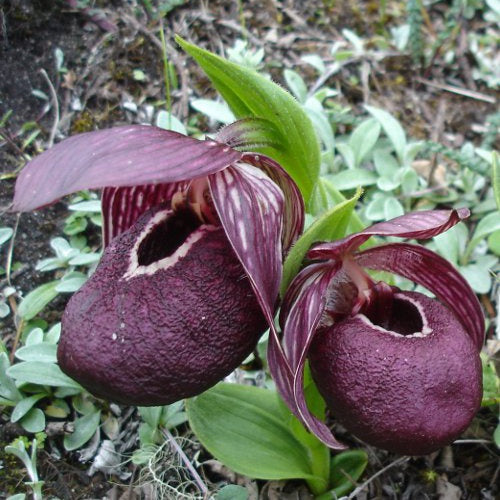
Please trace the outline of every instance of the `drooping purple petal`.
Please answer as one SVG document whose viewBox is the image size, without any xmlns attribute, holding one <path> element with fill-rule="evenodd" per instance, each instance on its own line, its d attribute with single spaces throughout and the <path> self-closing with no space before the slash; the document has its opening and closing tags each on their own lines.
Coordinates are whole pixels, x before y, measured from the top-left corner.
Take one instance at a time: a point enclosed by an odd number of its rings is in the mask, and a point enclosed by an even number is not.
<svg viewBox="0 0 500 500">
<path fill-rule="evenodd" d="M 342 254 L 353 252 L 372 236 L 389 236 L 405 238 L 424 239 L 431 238 L 449 229 L 470 215 L 470 211 L 466 207 L 456 210 L 428 210 L 409 213 L 391 220 L 375 224 L 362 231 L 333 242 L 323 243 L 314 246 L 306 255 L 312 260 L 340 258 Z"/>
<path fill-rule="evenodd" d="M 270 325 L 273 323 L 274 312 L 282 273 L 282 243 L 284 200 L 283 192 L 264 172 L 248 164 L 238 163 L 208 177 L 213 201 L 222 225 L 235 252 L 242 264 Z"/>
<path fill-rule="evenodd" d="M 283 349 L 280 343 L 279 338 L 274 325 L 271 326 L 268 342 L 267 357 L 270 372 L 280 395 L 289 408 L 291 409 L 295 408 L 295 402 L 293 390 L 293 375 L 287 359 L 284 354 Z"/>
<path fill-rule="evenodd" d="M 68 194 L 79 190 L 108 187 L 117 187 L 150 184 L 176 182 L 206 175 L 219 171 L 237 160 L 241 157 L 241 153 L 225 145 L 212 140 L 202 141 L 156 127 L 137 125 L 130 125 L 76 135 L 65 140 L 30 161 L 22 171 L 17 180 L 13 208 L 18 211 L 28 211 L 48 204 Z"/>
<path fill-rule="evenodd" d="M 280 322 L 282 326 L 284 350 L 294 376 L 300 365 L 304 363 L 310 341 L 327 303 L 327 291 L 331 281 L 341 267 L 341 263 L 322 263 L 309 265 L 294 278 L 285 296 L 280 315 Z"/>
<path fill-rule="evenodd" d="M 360 265 L 369 269 L 389 271 L 407 278 L 431 291 L 454 313 L 471 337 L 478 349 L 481 350 L 484 340 L 484 320 L 480 304 L 475 294 L 466 281 L 452 265 L 445 259 L 424 247 L 405 243 L 395 243 L 371 248 L 355 255 L 356 262 Z"/>
<path fill-rule="evenodd" d="M 185 190 L 189 184 L 189 180 L 176 183 L 158 184 L 151 184 L 127 187 L 110 187 L 104 188 L 102 195 L 103 231 L 104 246 L 107 246 L 114 237 L 130 228 L 141 215 L 154 206 L 170 200 L 175 193 L 180 190 Z"/>
<path fill-rule="evenodd" d="M 241 162 L 245 163 L 249 163 L 261 169 L 280 187 L 284 194 L 285 202 L 285 208 L 284 219 L 285 223 L 283 235 L 283 250 L 286 253 L 302 232 L 304 225 L 305 210 L 302 196 L 296 184 L 285 170 L 279 164 L 269 157 L 252 153 L 246 153 L 241 157 Z"/>
<path fill-rule="evenodd" d="M 260 170 L 248 164 L 238 164 L 208 177 L 214 205 L 230 242 L 244 268 L 270 327 L 269 348 L 269 365 L 284 400 L 289 406 L 293 406 L 292 378 L 290 370 L 280 345 L 274 322 L 274 313 L 282 271 L 282 242 L 284 201 L 282 192 L 278 186 Z"/>
<path fill-rule="evenodd" d="M 304 391 L 304 368 L 310 344 L 320 323 L 327 301 L 327 289 L 339 268 L 340 263 L 331 263 L 307 267 L 299 274 L 290 286 L 291 296 L 285 298 L 288 313 L 283 326 L 283 342 L 286 354 L 293 376 L 293 403 L 290 407 L 292 411 L 312 433 L 328 446 L 334 449 L 342 449 L 346 447 L 336 440 L 327 426 L 313 415 L 307 406 Z M 294 301 L 290 304 L 290 298 Z"/>
</svg>

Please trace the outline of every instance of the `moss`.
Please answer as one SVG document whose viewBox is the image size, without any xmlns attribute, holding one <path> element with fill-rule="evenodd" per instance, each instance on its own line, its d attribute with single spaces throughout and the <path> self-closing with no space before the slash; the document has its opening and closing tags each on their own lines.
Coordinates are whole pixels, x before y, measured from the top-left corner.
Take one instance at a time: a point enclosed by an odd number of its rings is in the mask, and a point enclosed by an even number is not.
<svg viewBox="0 0 500 500">
<path fill-rule="evenodd" d="M 76 117 L 73 121 L 71 127 L 71 133 L 73 134 L 91 131 L 95 129 L 95 120 L 91 113 L 87 110 L 85 110 L 78 115 Z"/>
<path fill-rule="evenodd" d="M 16 493 L 21 493 L 26 490 L 22 484 L 26 477 L 26 472 L 24 468 L 20 466 L 20 461 L 12 454 L 5 452 L 5 447 L 9 445 L 10 442 L 0 441 L 0 464 L 3 464 L 0 468 L 0 484 L 2 489 L 1 493 L 5 493 L 8 495 L 12 495 Z"/>
</svg>

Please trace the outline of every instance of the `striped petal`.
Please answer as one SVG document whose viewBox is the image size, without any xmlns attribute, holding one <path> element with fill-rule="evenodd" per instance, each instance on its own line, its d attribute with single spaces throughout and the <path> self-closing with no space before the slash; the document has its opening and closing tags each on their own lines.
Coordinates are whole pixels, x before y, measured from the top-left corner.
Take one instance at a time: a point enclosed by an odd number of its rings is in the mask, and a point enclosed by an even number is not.
<svg viewBox="0 0 500 500">
<path fill-rule="evenodd" d="M 303 231 L 305 214 L 304 202 L 300 191 L 295 183 L 285 170 L 274 160 L 264 155 L 259 155 L 252 153 L 245 153 L 241 159 L 241 163 L 248 163 L 261 169 L 280 187 L 284 194 L 285 203 L 284 218 L 283 247 L 284 252 L 287 252 Z"/>
<path fill-rule="evenodd" d="M 371 248 L 355 255 L 355 259 L 359 265 L 370 269 L 388 271 L 409 279 L 423 286 L 436 295 L 455 315 L 462 324 L 473 340 L 479 351 L 483 347 L 485 331 L 484 319 L 479 301 L 467 282 L 452 265 L 445 259 L 424 247 L 405 243 L 395 243 Z"/>
<path fill-rule="evenodd" d="M 14 210 L 27 211 L 49 204 L 66 195 L 79 190 L 109 187 L 117 187 L 176 182 L 203 176 L 219 171 L 239 159 L 242 154 L 226 145 L 210 140 L 202 141 L 156 127 L 137 125 L 130 125 L 76 135 L 65 140 L 30 161 L 21 172 L 17 180 L 13 206 Z"/>
<path fill-rule="evenodd" d="M 302 422 L 306 427 L 328 446 L 334 449 L 345 449 L 344 445 L 335 439 L 327 425 L 314 416 L 307 406 L 304 391 L 304 368 L 310 344 L 320 323 L 327 304 L 327 291 L 339 269 L 339 265 L 330 263 L 310 266 L 299 273 L 290 286 L 289 293 L 285 299 L 287 312 L 283 328 L 283 343 L 292 376 L 291 385 L 293 399 L 286 393 L 290 388 L 277 383 L 281 378 L 275 379 L 278 389 L 287 402 L 292 399 L 292 404 L 288 403 L 291 410 Z M 278 366 L 278 371 L 283 372 L 282 368 Z"/>
<path fill-rule="evenodd" d="M 112 187 L 104 188 L 102 195 L 103 233 L 104 246 L 106 247 L 114 237 L 130 228 L 141 215 L 151 208 L 161 203 L 168 202 L 177 191 L 186 189 L 190 181 L 181 181 L 183 182 L 164 184 L 152 184 L 124 187 Z"/>
<path fill-rule="evenodd" d="M 414 212 L 383 222 L 375 224 L 362 231 L 333 242 L 323 243 L 313 246 L 306 256 L 313 260 L 317 260 L 341 258 L 344 254 L 353 252 L 372 236 L 385 236 L 420 239 L 429 239 L 447 230 L 469 216 L 471 212 L 466 208 L 455 210 L 430 210 Z"/>
<path fill-rule="evenodd" d="M 259 169 L 248 164 L 239 163 L 208 177 L 214 205 L 228 238 L 250 281 L 269 324 L 273 323 L 274 314 L 282 272 L 282 243 L 284 200 L 283 192 L 272 180 Z"/>
</svg>

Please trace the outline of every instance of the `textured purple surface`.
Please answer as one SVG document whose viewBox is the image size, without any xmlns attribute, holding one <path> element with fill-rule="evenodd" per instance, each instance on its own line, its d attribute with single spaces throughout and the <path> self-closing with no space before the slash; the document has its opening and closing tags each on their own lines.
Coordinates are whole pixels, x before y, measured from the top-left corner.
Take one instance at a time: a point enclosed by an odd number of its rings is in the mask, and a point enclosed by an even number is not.
<svg viewBox="0 0 500 500">
<path fill-rule="evenodd" d="M 229 244 L 222 228 L 201 226 L 194 232 L 202 232 L 201 238 L 193 244 L 188 253 L 174 265 L 150 275 L 141 275 L 126 279 L 122 278 L 129 267 L 129 254 L 140 232 L 151 218 L 151 213 L 146 213 L 130 230 L 123 233 L 111 243 L 93 276 L 70 300 L 63 317 L 61 338 L 58 351 L 58 361 L 63 370 L 94 394 L 120 403 L 138 405 L 162 405 L 195 395 L 209 388 L 237 367 L 252 350 L 267 326 L 255 296 L 239 262 Z"/>
<path fill-rule="evenodd" d="M 420 302 L 433 333 L 423 337 L 395 336 L 364 321 L 360 315 L 340 321 L 328 329 L 318 331 L 312 343 L 309 356 L 313 377 L 335 418 L 355 435 L 370 444 L 402 454 L 419 455 L 430 453 L 453 441 L 466 429 L 480 406 L 482 387 L 480 358 L 472 340 L 452 314 L 440 303 L 421 294 L 403 291 L 395 296 L 400 300 L 412 299 Z M 405 322 L 405 317 L 399 317 L 394 322 Z M 399 313 L 407 308 L 399 307 Z"/>
</svg>

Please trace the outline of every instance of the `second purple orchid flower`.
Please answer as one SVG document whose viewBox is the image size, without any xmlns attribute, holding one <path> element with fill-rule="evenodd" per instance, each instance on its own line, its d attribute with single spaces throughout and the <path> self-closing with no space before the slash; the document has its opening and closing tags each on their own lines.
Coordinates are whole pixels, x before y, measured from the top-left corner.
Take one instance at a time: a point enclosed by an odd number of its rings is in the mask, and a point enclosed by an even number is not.
<svg viewBox="0 0 500 500">
<path fill-rule="evenodd" d="M 479 355 L 484 339 L 484 320 L 479 302 L 469 285 L 449 262 L 424 247 L 407 243 L 390 243 L 360 251 L 359 247 L 372 236 L 426 239 L 438 235 L 469 215 L 468 209 L 415 212 L 381 223 L 337 241 L 314 245 L 307 255 L 312 262 L 298 274 L 288 289 L 280 314 L 283 336 L 281 345 L 272 338 L 269 350 L 270 368 L 282 396 L 295 415 L 323 442 L 334 449 L 344 449 L 344 445 L 333 436 L 328 426 L 308 409 L 304 392 L 304 367 L 308 360 L 313 378 L 332 415 L 352 433 L 370 444 L 403 454 L 418 455 L 430 453 L 451 442 L 466 429 L 481 405 L 482 375 Z M 376 282 L 363 268 L 394 273 L 425 287 L 437 297 L 432 299 L 418 292 L 405 292 L 381 282 Z"/>
</svg>

